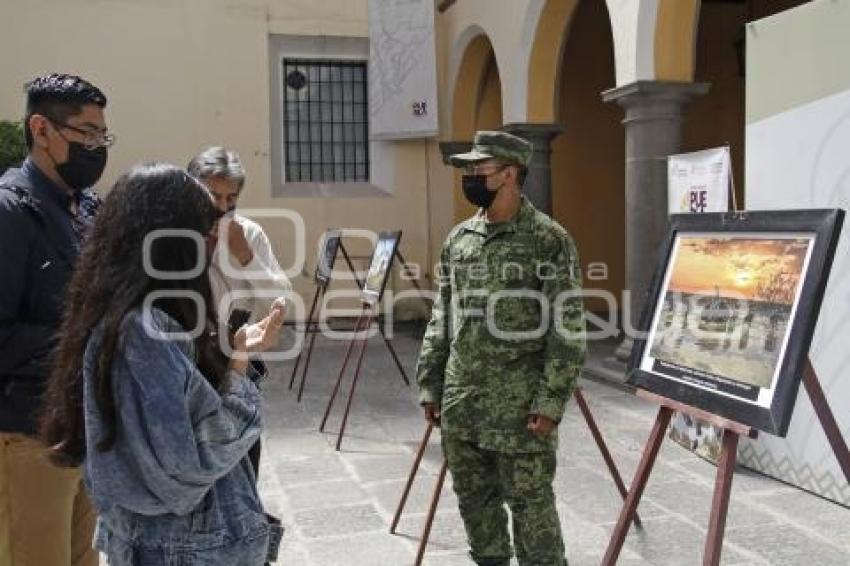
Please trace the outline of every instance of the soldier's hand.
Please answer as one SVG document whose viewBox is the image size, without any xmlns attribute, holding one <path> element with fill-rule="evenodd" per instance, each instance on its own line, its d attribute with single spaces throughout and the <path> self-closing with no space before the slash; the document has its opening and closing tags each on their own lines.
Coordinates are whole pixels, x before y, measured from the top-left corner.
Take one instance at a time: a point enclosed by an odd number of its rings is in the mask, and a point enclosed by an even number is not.
<svg viewBox="0 0 850 566">
<path fill-rule="evenodd" d="M 434 404 L 427 403 L 423 405 L 423 407 L 426 421 L 432 425 L 438 427 L 440 426 L 440 415 L 436 408 Z"/>
<path fill-rule="evenodd" d="M 529 431 L 539 436 L 543 437 L 547 436 L 553 432 L 557 426 L 556 422 L 543 415 L 530 415 L 527 426 Z"/>
</svg>

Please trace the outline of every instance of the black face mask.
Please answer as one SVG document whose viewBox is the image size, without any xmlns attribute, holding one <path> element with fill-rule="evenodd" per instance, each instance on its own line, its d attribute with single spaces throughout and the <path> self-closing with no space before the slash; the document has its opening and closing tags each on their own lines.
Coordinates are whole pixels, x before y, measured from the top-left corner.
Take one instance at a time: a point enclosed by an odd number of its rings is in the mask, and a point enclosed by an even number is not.
<svg viewBox="0 0 850 566">
<path fill-rule="evenodd" d="M 506 168 L 503 166 L 486 175 L 481 174 L 477 175 L 473 175 L 467 174 L 462 176 L 462 185 L 465 196 L 471 203 L 479 207 L 486 209 L 491 206 L 504 183 L 492 191 L 487 188 L 486 181 L 488 177 L 502 171 Z"/>
<path fill-rule="evenodd" d="M 486 209 L 492 204 L 498 191 L 489 191 L 486 184 L 487 175 L 462 175 L 462 186 L 464 194 L 468 201 L 478 207 Z"/>
<path fill-rule="evenodd" d="M 92 187 L 100 178 L 106 166 L 108 156 L 106 147 L 99 147 L 93 150 L 88 150 L 82 143 L 70 141 L 68 145 L 68 161 L 56 165 L 56 172 L 70 188 L 77 191 Z"/>
</svg>

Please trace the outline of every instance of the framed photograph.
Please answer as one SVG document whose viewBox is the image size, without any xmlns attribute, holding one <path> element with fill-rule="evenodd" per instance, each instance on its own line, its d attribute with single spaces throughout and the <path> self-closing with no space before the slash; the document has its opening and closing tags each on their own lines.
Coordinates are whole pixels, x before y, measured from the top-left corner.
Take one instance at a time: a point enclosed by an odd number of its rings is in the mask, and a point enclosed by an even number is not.
<svg viewBox="0 0 850 566">
<path fill-rule="evenodd" d="M 322 285 L 326 285 L 330 280 L 340 244 L 341 232 L 337 230 L 330 230 L 325 233 L 322 247 L 321 247 L 314 278 L 316 282 Z"/>
<path fill-rule="evenodd" d="M 374 304 L 381 300 L 396 253 L 401 236 L 401 230 L 392 232 L 381 232 L 371 259 L 362 294 L 364 301 Z"/>
<path fill-rule="evenodd" d="M 646 303 L 629 366 L 629 384 L 781 437 L 786 434 L 844 217 L 843 209 L 763 211 L 672 216 Z"/>
</svg>

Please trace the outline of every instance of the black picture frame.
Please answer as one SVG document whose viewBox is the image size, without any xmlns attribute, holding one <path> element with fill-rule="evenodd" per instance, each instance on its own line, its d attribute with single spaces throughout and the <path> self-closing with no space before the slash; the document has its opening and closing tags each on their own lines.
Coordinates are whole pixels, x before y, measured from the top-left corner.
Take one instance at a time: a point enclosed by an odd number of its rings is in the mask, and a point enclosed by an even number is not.
<svg viewBox="0 0 850 566">
<path fill-rule="evenodd" d="M 381 301 L 387 284 L 389 274 L 393 266 L 402 233 L 399 229 L 399 231 L 380 232 L 370 260 L 370 266 L 363 284 L 361 296 L 363 301 L 371 304 L 375 304 Z"/>
<path fill-rule="evenodd" d="M 318 259 L 314 279 L 318 285 L 326 286 L 330 281 L 338 252 L 342 235 L 342 232 L 338 230 L 328 230 L 324 235 L 323 242 Z"/>
<path fill-rule="evenodd" d="M 842 209 L 807 209 L 803 210 L 761 211 L 672 215 L 659 254 L 656 269 L 647 294 L 629 363 L 627 382 L 634 386 L 781 437 L 786 435 L 839 238 L 845 214 Z M 771 332 L 782 324 L 783 345 L 772 364 L 772 377 L 768 387 L 751 385 L 739 376 L 720 375 L 684 365 L 652 357 L 663 350 L 664 337 L 660 327 L 672 320 L 681 321 L 681 329 L 689 328 L 697 314 L 670 304 L 674 291 L 667 289 L 668 279 L 674 268 L 685 274 L 684 263 L 671 266 L 675 245 L 692 246 L 701 240 L 719 242 L 722 250 L 726 242 L 739 241 L 739 246 L 762 237 L 771 244 L 787 240 L 801 242 L 808 239 L 806 263 L 802 263 L 791 303 L 781 305 L 788 310 L 781 322 L 770 319 Z M 720 303 L 704 302 L 698 320 L 700 326 L 714 324 L 725 313 L 726 332 L 742 320 L 734 309 L 746 302 L 733 299 L 734 307 L 718 308 Z M 776 307 L 779 303 L 766 301 L 762 286 L 758 297 L 745 306 L 758 316 L 765 314 L 766 305 Z M 681 350 L 672 355 L 677 359 L 706 359 L 710 354 L 688 357 L 688 341 L 683 339 Z M 719 356 L 713 359 L 728 366 L 730 353 L 723 352 L 723 362 Z M 704 300 L 706 296 L 695 293 L 687 298 Z M 751 395 L 753 387 L 758 388 L 756 400 Z M 680 300 L 689 294 L 678 290 Z M 713 305 L 719 309 L 706 315 Z M 730 261 L 738 257 L 730 253 Z"/>
</svg>

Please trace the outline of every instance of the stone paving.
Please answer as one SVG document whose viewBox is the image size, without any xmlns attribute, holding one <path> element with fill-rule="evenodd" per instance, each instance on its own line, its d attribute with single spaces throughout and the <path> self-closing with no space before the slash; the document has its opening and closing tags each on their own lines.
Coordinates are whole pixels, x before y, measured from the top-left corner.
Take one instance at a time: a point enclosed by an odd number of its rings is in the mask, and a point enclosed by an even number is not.
<svg viewBox="0 0 850 566">
<path fill-rule="evenodd" d="M 350 382 L 348 378 L 324 434 L 317 429 L 345 350 L 345 343 L 318 337 L 303 402 L 287 389 L 292 363 L 280 364 L 265 387 L 267 424 L 260 481 L 262 494 L 269 510 L 283 518 L 286 529 L 280 564 L 303 566 L 405 566 L 413 563 L 431 492 L 441 461 L 438 434 L 434 434 L 396 536 L 388 534 L 389 525 L 425 425 L 416 401 L 416 386 L 406 387 L 380 339 L 371 340 L 341 452 L 334 451 L 335 436 Z M 726 565 L 768 565 L 847 566 L 850 562 L 850 510 L 766 477 L 741 469 L 735 475 L 722 563 Z M 621 565 L 698 565 L 701 559 L 716 468 L 667 440 L 662 448 L 639 509 L 645 527 L 642 532 L 632 529 L 620 558 Z M 556 493 L 571 566 L 599 565 L 622 502 L 576 405 L 571 401 L 561 431 Z M 627 483 L 631 479 L 657 408 L 621 389 L 590 380 L 582 380 L 585 395 Z M 436 566 L 468 565 L 464 535 L 449 477 L 442 495 L 424 563 Z M 396 349 L 411 377 L 420 340 L 408 333 L 395 338 Z"/>
</svg>

